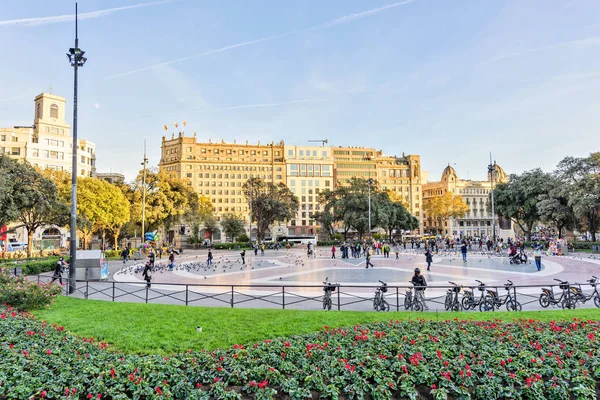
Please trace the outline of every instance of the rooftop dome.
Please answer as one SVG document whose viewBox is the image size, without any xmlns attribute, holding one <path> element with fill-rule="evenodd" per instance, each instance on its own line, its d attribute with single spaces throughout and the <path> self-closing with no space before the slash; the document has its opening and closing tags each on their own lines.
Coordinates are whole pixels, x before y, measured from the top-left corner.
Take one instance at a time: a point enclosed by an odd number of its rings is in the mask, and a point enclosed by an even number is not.
<svg viewBox="0 0 600 400">
<path fill-rule="evenodd" d="M 505 172 L 502 167 L 500 167 L 495 161 L 493 165 L 493 166 L 495 174 L 495 182 L 500 183 L 507 182 L 508 180 L 508 176 Z M 490 175 L 488 171 L 488 180 L 490 180 Z"/>
<path fill-rule="evenodd" d="M 448 164 L 448 165 L 444 170 L 442 174 L 442 178 L 452 175 L 457 176 L 457 174 L 454 168 Z"/>
</svg>

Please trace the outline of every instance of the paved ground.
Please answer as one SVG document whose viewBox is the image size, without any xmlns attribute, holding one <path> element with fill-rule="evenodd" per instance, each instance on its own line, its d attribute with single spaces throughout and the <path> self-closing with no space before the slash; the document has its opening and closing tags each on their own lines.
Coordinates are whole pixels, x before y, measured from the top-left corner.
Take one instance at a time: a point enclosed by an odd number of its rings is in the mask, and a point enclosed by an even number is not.
<svg viewBox="0 0 600 400">
<path fill-rule="evenodd" d="M 522 265 L 510 265 L 508 259 L 494 256 L 470 254 L 466 264 L 458 253 L 435 257 L 430 271 L 426 271 L 424 255 L 406 249 L 396 260 L 394 253 L 388 259 L 379 254 L 372 257 L 373 268 L 365 269 L 365 258 L 331 259 L 330 249 L 318 249 L 315 258 L 307 258 L 305 250 L 269 250 L 262 256 L 247 252 L 246 265 L 243 265 L 238 251 L 214 251 L 213 266 L 207 266 L 205 250 L 187 252 L 176 260 L 176 269 L 167 271 L 165 259 L 157 260 L 158 270 L 154 272 L 151 287 L 148 291 L 140 273 L 143 262 L 130 261 L 124 266 L 122 262 L 114 261 L 109 263 L 110 282 L 87 283 L 87 297 L 120 301 L 136 301 L 230 307 L 233 299 L 233 307 L 282 307 L 300 309 L 322 309 L 322 282 L 326 280 L 343 286 L 333 297 L 333 305 L 342 309 L 371 310 L 374 288 L 381 279 L 391 287 L 386 297 L 392 309 L 403 306 L 405 290 L 416 266 L 422 269 L 429 286 L 447 286 L 449 280 L 465 286 L 476 286 L 475 278 L 488 284 L 500 286 L 499 294 L 505 294 L 502 286 L 508 278 L 518 286 L 517 295 L 524 309 L 540 309 L 538 299 L 541 285 L 557 284 L 553 278 L 583 283 L 593 275 L 600 276 L 600 256 L 564 257 L 544 257 L 542 271 L 537 271 L 534 263 Z M 442 310 L 446 289 L 430 287 L 426 292 L 431 310 Z M 86 287 L 80 285 L 77 296 L 86 296 Z M 584 307 L 594 306 L 590 300 Z M 521 287 L 533 284 L 539 287 Z M 590 292 L 589 286 L 583 290 Z"/>
</svg>

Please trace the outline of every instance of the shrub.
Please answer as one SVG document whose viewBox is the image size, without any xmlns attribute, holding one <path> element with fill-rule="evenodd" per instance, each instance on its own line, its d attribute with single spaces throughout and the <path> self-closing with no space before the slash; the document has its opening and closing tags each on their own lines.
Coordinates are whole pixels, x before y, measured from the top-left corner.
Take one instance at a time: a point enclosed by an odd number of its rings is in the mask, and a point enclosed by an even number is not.
<svg viewBox="0 0 600 400">
<path fill-rule="evenodd" d="M 250 239 L 247 234 L 243 233 L 244 234 L 241 234 L 236 238 L 237 242 L 244 242 L 242 243 L 250 242 Z"/>
<path fill-rule="evenodd" d="M 225 243 L 218 243 L 213 245 L 213 248 L 218 250 L 237 249 L 243 249 L 241 248 L 250 249 L 252 245 L 248 242 L 227 242 Z"/>
<path fill-rule="evenodd" d="M 36 282 L 31 282 L 22 276 L 17 277 L 13 275 L 5 268 L 0 268 L 0 303 L 8 304 L 19 310 L 30 310 L 42 308 L 52 303 L 55 297 L 59 295 L 62 290 L 60 286 L 50 283 L 45 284 Z"/>
<path fill-rule="evenodd" d="M 326 241 L 317 241 L 317 246 L 325 246 L 329 247 L 333 245 L 335 245 L 337 246 L 341 244 L 340 241 L 336 240 L 328 240 Z"/>
<path fill-rule="evenodd" d="M 106 250 L 104 253 L 105 258 L 120 258 L 121 256 L 121 251 L 119 250 Z"/>
</svg>

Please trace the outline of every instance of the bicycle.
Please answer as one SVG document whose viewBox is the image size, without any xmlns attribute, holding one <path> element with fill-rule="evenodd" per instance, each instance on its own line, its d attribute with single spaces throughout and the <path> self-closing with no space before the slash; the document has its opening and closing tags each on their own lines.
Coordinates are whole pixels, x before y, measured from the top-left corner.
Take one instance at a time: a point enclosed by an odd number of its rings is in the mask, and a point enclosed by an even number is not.
<svg viewBox="0 0 600 400">
<path fill-rule="evenodd" d="M 407 288 L 405 295 L 404 304 L 405 310 L 419 311 L 423 311 L 425 307 L 423 300 L 421 300 L 420 296 L 417 296 L 416 293 L 413 296 L 413 288 L 416 292 L 415 285 L 413 282 L 409 281 L 413 286 L 412 288 Z"/>
<path fill-rule="evenodd" d="M 596 307 L 600 307 L 600 294 L 597 288 L 598 278 L 595 276 L 593 276 L 592 279 L 586 281 L 593 287 L 594 291 L 589 295 L 585 295 L 582 290 L 580 285 L 577 286 L 571 285 L 570 288 L 573 293 L 571 293 L 571 298 L 574 299 L 575 303 L 579 303 L 584 304 L 589 300 L 593 299 Z"/>
<path fill-rule="evenodd" d="M 373 306 L 374 310 L 379 311 L 389 311 L 390 307 L 388 303 L 384 298 L 384 295 L 387 291 L 387 283 L 380 280 L 378 281 L 383 285 L 376 289 L 375 296 L 373 300 Z"/>
<path fill-rule="evenodd" d="M 462 288 L 455 283 L 450 281 L 448 282 L 455 287 L 448 289 L 445 301 L 445 307 L 446 311 L 460 311 L 462 308 L 461 304 L 458 299 L 458 294 Z"/>
<path fill-rule="evenodd" d="M 331 297 L 333 292 L 335 292 L 337 286 L 340 286 L 337 284 L 333 284 L 329 282 L 323 282 L 324 285 L 323 290 L 325 294 L 324 293 L 323 300 L 323 309 L 330 310 L 331 310 L 332 306 L 332 299 Z"/>
<path fill-rule="evenodd" d="M 512 281 L 508 280 L 508 284 L 504 284 L 505 289 L 507 292 L 507 296 L 503 297 L 503 298 L 499 296 L 497 286 L 492 290 L 486 290 L 487 294 L 479 306 L 480 311 L 494 311 L 495 309 L 499 309 L 501 305 L 506 305 L 507 311 L 522 311 L 522 305 L 513 297 L 512 292 L 514 285 Z"/>
<path fill-rule="evenodd" d="M 482 302 L 484 298 L 485 294 L 485 284 L 478 280 L 475 281 L 479 283 L 478 288 L 482 295 L 476 300 L 473 293 L 474 289 L 473 287 L 469 288 L 472 290 L 463 289 L 463 297 L 461 301 L 464 310 L 474 309 L 479 306 Z"/>
<path fill-rule="evenodd" d="M 549 289 L 547 288 L 542 288 L 542 292 L 539 298 L 539 303 L 543 308 L 547 308 L 550 305 L 556 306 L 556 305 L 560 304 L 562 308 L 574 309 L 576 305 L 576 301 L 571 297 L 570 292 L 570 285 L 568 281 L 562 281 L 558 279 L 553 279 L 559 282 L 559 287 L 562 291 L 562 292 L 559 298 L 556 298 L 552 285 Z"/>
</svg>

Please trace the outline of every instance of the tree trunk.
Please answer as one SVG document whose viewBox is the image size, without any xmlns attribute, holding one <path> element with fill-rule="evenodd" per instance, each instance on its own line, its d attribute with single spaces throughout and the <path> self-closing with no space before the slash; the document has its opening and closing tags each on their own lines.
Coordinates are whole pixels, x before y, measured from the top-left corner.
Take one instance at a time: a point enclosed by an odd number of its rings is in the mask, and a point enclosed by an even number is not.
<svg viewBox="0 0 600 400">
<path fill-rule="evenodd" d="M 27 227 L 27 257 L 31 257 L 32 255 L 32 250 L 33 238 L 35 231 L 34 229 L 29 229 L 31 228 Z"/>
<path fill-rule="evenodd" d="M 597 222 L 596 218 L 597 218 L 596 212 L 592 212 L 590 216 L 590 219 L 589 226 L 591 234 L 591 238 L 593 242 L 596 242 L 596 234 L 597 226 L 596 222 Z"/>
<path fill-rule="evenodd" d="M 562 225 L 558 226 L 557 225 L 558 231 L 559 239 L 562 239 L 562 229 L 563 229 Z"/>
<path fill-rule="evenodd" d="M 119 249 L 118 248 L 118 238 L 120 234 L 120 228 L 115 228 L 113 231 L 114 249 L 115 250 Z"/>
</svg>

